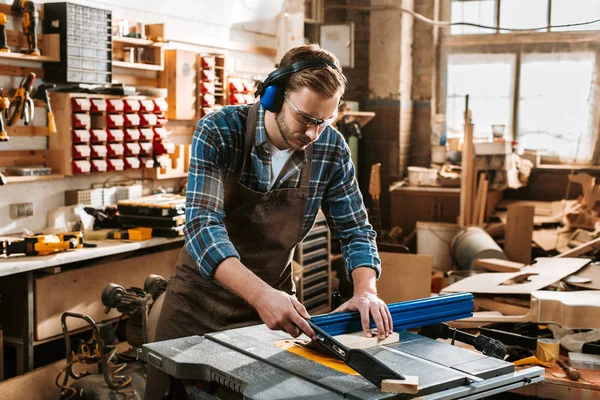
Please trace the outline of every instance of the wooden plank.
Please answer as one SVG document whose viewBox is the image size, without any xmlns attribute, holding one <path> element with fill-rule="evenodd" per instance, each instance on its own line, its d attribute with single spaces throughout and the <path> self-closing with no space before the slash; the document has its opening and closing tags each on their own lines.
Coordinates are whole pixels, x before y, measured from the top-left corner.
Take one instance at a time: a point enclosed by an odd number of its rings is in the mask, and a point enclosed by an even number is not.
<svg viewBox="0 0 600 400">
<path fill-rule="evenodd" d="M 499 259 L 489 258 L 485 258 L 476 260 L 475 265 L 480 268 L 495 272 L 519 272 L 526 264 L 514 262 L 512 261 Z"/>
<path fill-rule="evenodd" d="M 376 329 L 372 330 L 373 337 L 365 337 L 363 331 L 346 334 L 342 334 L 334 336 L 335 339 L 346 346 L 353 349 L 366 349 L 382 345 L 386 345 L 391 344 L 398 343 L 400 339 L 398 332 L 393 332 L 390 336 L 385 339 L 381 340 L 377 336 L 378 334 Z"/>
<path fill-rule="evenodd" d="M 488 191 L 489 186 L 489 182 L 486 177 L 483 183 L 482 197 L 479 206 L 477 225 L 481 226 L 484 224 L 486 217 L 486 210 Z"/>
<path fill-rule="evenodd" d="M 468 107 L 468 95 L 467 98 L 467 106 L 464 115 L 465 120 L 464 131 L 464 138 L 462 156 L 461 188 L 460 205 L 459 226 L 462 227 L 468 225 L 472 222 L 474 186 L 474 163 L 473 158 L 474 154 L 473 141 L 473 126 L 471 122 L 471 113 Z"/>
<path fill-rule="evenodd" d="M 36 340 L 42 340 L 46 338 L 62 334 L 60 319 L 63 312 L 67 311 L 84 313 L 90 316 L 94 321 L 98 322 L 117 317 L 121 314 L 113 309 L 109 314 L 105 314 L 101 299 L 102 290 L 110 283 L 114 282 L 127 288 L 132 286 L 143 287 L 143 283 L 149 274 L 159 274 L 166 278 L 170 277 L 180 252 L 177 248 L 143 255 L 127 259 L 109 262 L 100 262 L 93 266 L 71 270 L 54 275 L 45 276 L 35 280 L 35 330 Z M 69 323 L 69 329 L 76 329 L 85 325 L 85 321 L 74 321 Z M 69 290 L 56 291 L 56 287 L 69 288 Z"/>
<path fill-rule="evenodd" d="M 15 136 L 16 137 L 28 137 L 47 136 L 50 134 L 47 126 L 28 126 L 20 125 L 18 126 L 6 126 L 6 131 L 9 137 Z"/>
<path fill-rule="evenodd" d="M 28 176 L 6 176 L 7 183 L 32 182 L 37 181 L 52 180 L 65 178 L 63 174 L 51 174 L 50 175 Z"/>
<path fill-rule="evenodd" d="M 493 299 L 478 297 L 474 297 L 474 304 L 476 307 L 491 311 L 496 311 L 500 312 L 504 315 L 522 315 L 526 314 L 531 310 L 527 307 L 523 307 L 497 301 Z"/>
<path fill-rule="evenodd" d="M 164 55 L 165 59 L 165 69 L 160 78 L 161 83 L 164 83 L 168 91 L 167 104 L 168 102 L 167 118 L 174 120 L 191 120 L 196 121 L 197 117 L 197 72 L 199 64 L 198 54 L 190 51 L 176 50 L 166 50 Z"/>
<path fill-rule="evenodd" d="M 600 237 L 589 242 L 562 253 L 556 256 L 556 258 L 575 257 L 600 249 Z"/>
<path fill-rule="evenodd" d="M 551 251 L 556 249 L 558 241 L 557 229 L 552 229 L 544 229 L 534 230 L 532 236 L 532 241 L 544 251 Z"/>
<path fill-rule="evenodd" d="M 418 393 L 418 376 L 403 376 L 406 378 L 403 380 L 398 380 L 386 379 L 382 380 L 381 387 L 381 391 L 387 393 L 397 393 L 414 394 Z"/>
<path fill-rule="evenodd" d="M 0 167 L 20 166 L 35 165 L 45 165 L 47 158 L 47 150 L 12 150 L 8 151 L 0 151 Z"/>
<path fill-rule="evenodd" d="M 3 331 L 0 325 L 0 381 L 4 381 L 4 350 L 3 335 Z"/>
<path fill-rule="evenodd" d="M 476 195 L 473 208 L 473 214 L 471 224 L 477 225 L 479 220 L 480 204 L 482 202 L 483 192 L 484 187 L 483 183 L 486 178 L 483 172 L 479 177 L 479 182 L 477 188 Z"/>
<path fill-rule="evenodd" d="M 537 258 L 535 263 L 529 266 L 522 268 L 519 272 L 511 273 L 480 273 L 463 279 L 443 289 L 441 293 L 468 292 L 486 294 L 529 294 L 536 290 L 540 290 L 578 271 L 590 262 L 589 260 L 573 258 L 564 259 L 550 258 Z"/>
<path fill-rule="evenodd" d="M 0 75 L 11 76 L 23 77 L 27 76 L 31 72 L 36 73 L 36 78 L 43 79 L 44 77 L 44 70 L 41 68 L 26 67 L 9 65 L 0 65 Z"/>
<path fill-rule="evenodd" d="M 528 263 L 531 261 L 531 248 L 533 229 L 534 207 L 514 204 L 508 207 L 508 212 L 506 230 L 505 243 L 504 250 L 509 260 L 517 262 Z"/>
</svg>

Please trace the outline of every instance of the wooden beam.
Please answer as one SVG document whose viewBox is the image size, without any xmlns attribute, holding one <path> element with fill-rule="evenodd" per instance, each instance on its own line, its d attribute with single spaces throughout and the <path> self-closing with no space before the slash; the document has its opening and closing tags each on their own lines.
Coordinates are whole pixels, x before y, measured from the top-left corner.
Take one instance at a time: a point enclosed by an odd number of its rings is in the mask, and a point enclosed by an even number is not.
<svg viewBox="0 0 600 400">
<path fill-rule="evenodd" d="M 504 252 L 511 261 L 519 262 L 527 264 L 531 262 L 531 248 L 533 231 L 534 207 L 525 205 L 514 204 L 508 207 Z"/>
<path fill-rule="evenodd" d="M 23 77 L 25 77 L 31 72 L 35 73 L 37 78 L 42 79 L 44 78 L 44 70 L 41 68 L 34 68 L 17 66 L 9 65 L 0 65 L 0 75 Z"/>
<path fill-rule="evenodd" d="M 591 252 L 595 250 L 600 249 L 600 237 L 588 242 L 583 244 L 572 249 L 562 253 L 556 256 L 555 258 L 576 257 Z"/>
<path fill-rule="evenodd" d="M 18 137 L 27 137 L 46 136 L 50 135 L 47 126 L 8 126 L 5 128 L 9 137 L 13 136 Z"/>
<path fill-rule="evenodd" d="M 22 166 L 33 165 L 45 165 L 47 157 L 47 150 L 13 150 L 9 151 L 0 151 L 0 167 Z"/>
</svg>

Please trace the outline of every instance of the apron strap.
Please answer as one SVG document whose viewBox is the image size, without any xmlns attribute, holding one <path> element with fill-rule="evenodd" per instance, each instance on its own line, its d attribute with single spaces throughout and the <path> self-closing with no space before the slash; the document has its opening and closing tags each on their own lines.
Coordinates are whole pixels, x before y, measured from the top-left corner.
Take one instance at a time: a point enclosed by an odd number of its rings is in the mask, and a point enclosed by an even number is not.
<svg viewBox="0 0 600 400">
<path fill-rule="evenodd" d="M 300 186 L 301 189 L 307 189 L 309 188 L 311 173 L 312 162 L 313 148 L 312 142 L 305 151 L 306 155 L 306 163 L 303 168 L 301 173 Z"/>
<path fill-rule="evenodd" d="M 251 146 L 255 143 L 256 129 L 256 124 L 258 109 L 260 104 L 258 101 L 249 108 L 246 124 L 246 129 L 244 145 L 244 150 L 242 156 L 242 162 L 238 172 L 236 181 L 240 181 L 241 178 L 246 165 L 246 161 L 250 153 Z"/>
</svg>

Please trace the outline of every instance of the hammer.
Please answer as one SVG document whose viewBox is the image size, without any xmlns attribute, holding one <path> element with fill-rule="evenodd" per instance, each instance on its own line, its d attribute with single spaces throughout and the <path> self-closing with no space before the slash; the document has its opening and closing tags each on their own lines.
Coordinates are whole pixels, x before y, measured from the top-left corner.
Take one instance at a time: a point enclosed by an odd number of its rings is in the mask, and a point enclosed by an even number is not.
<svg viewBox="0 0 600 400">
<path fill-rule="evenodd" d="M 47 91 L 53 89 L 57 86 L 54 84 L 43 84 L 38 87 L 36 94 L 34 98 L 44 101 L 46 105 L 47 119 L 47 124 L 49 131 L 49 133 L 53 134 L 57 132 L 54 116 L 52 111 L 49 96 Z"/>
<path fill-rule="evenodd" d="M 564 362 L 558 359 L 555 359 L 556 363 L 561 367 L 569 379 L 573 381 L 577 381 L 581 378 L 581 374 L 580 373 L 577 369 L 573 368 Z"/>
</svg>

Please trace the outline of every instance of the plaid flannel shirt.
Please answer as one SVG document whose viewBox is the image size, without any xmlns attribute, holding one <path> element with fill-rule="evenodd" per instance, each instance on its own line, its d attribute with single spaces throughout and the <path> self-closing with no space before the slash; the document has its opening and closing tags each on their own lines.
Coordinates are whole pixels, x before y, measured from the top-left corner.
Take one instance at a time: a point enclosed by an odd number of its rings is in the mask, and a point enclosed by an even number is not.
<svg viewBox="0 0 600 400">
<path fill-rule="evenodd" d="M 226 258 L 239 256 L 227 233 L 223 220 L 225 216 L 223 204 L 224 192 L 224 183 L 242 160 L 249 106 L 228 106 L 206 116 L 198 122 L 192 143 L 186 198 L 186 224 L 184 229 L 186 245 L 191 256 L 196 262 L 202 276 L 211 280 L 216 267 Z M 314 143 L 309 193 L 305 208 L 302 237 L 306 237 L 313 225 L 320 205 L 325 215 L 333 238 L 342 241 L 342 252 L 346 262 L 347 275 L 350 280 L 352 271 L 358 267 L 369 267 L 374 269 L 379 277 L 381 269 L 375 241 L 376 234 L 369 223 L 361 194 L 359 190 L 348 146 L 340 133 L 329 125 Z M 265 110 L 260 105 L 257 117 L 256 139 L 250 153 L 251 162 L 247 162 L 241 176 L 241 183 L 250 189 L 261 192 L 267 192 L 271 177 L 271 163 L 264 121 Z M 299 186 L 301 171 L 306 162 L 306 151 L 297 151 L 292 156 L 281 177 L 271 190 L 282 188 L 295 188 Z"/>
</svg>

